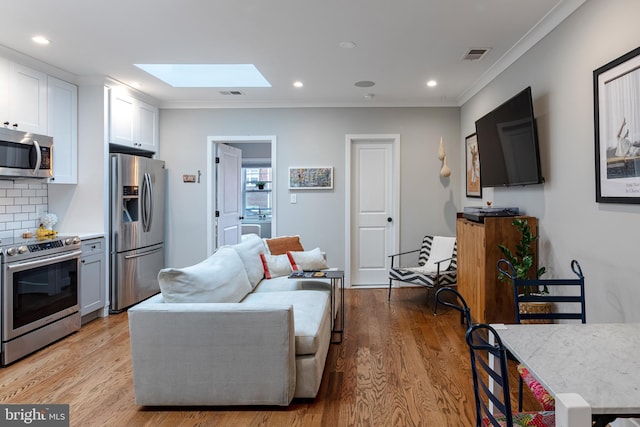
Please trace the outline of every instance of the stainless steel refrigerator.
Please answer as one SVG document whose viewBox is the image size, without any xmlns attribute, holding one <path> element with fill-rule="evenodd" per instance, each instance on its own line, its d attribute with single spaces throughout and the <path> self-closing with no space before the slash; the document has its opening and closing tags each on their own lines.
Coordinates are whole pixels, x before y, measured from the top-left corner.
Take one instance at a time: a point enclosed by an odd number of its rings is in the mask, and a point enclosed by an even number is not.
<svg viewBox="0 0 640 427">
<path fill-rule="evenodd" d="M 110 154 L 110 312 L 119 312 L 159 292 L 157 276 L 160 269 L 164 268 L 165 202 L 165 189 L 166 173 L 164 161 L 126 154 Z"/>
</svg>

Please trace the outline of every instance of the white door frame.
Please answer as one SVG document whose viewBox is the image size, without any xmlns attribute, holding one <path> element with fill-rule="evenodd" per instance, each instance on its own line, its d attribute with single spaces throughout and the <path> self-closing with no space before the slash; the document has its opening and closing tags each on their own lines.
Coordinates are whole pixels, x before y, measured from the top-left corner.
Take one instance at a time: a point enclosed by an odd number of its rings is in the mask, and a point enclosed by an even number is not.
<svg viewBox="0 0 640 427">
<path fill-rule="evenodd" d="M 207 136 L 207 186 L 206 190 L 207 204 L 206 222 L 207 242 L 207 256 L 210 256 L 216 250 L 216 231 L 212 219 L 214 218 L 215 206 L 215 191 L 216 193 L 215 172 L 212 166 L 216 163 L 214 158 L 216 153 L 215 144 L 231 142 L 236 143 L 254 143 L 258 142 L 271 143 L 271 167 L 274 172 L 276 169 L 276 135 L 256 136 L 236 136 Z M 272 210 L 271 235 L 276 236 L 276 208 L 277 202 L 276 192 L 277 188 L 276 181 L 276 173 L 272 173 L 272 199 L 273 203 Z"/>
<path fill-rule="evenodd" d="M 347 287 L 351 286 L 350 276 L 352 255 L 351 232 L 352 215 L 351 208 L 351 181 L 352 177 L 351 158 L 352 147 L 354 143 L 365 141 L 374 143 L 377 142 L 392 143 L 393 157 L 393 206 L 392 217 L 395 224 L 393 238 L 394 242 L 393 247 L 393 252 L 396 253 L 399 247 L 400 226 L 399 222 L 400 214 L 400 134 L 347 134 L 345 137 L 345 239 L 345 282 Z"/>
</svg>

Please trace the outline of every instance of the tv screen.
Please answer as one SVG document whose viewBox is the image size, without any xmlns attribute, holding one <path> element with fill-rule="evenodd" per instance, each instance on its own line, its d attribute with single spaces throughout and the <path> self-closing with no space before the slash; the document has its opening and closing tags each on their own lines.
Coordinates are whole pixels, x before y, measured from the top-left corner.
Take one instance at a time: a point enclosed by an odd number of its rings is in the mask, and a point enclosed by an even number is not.
<svg viewBox="0 0 640 427">
<path fill-rule="evenodd" d="M 480 180 L 482 187 L 496 187 L 537 184 L 544 182 L 541 173 L 537 132 L 532 103 L 531 88 L 528 87 L 492 111 L 475 122 L 480 165 Z"/>
</svg>

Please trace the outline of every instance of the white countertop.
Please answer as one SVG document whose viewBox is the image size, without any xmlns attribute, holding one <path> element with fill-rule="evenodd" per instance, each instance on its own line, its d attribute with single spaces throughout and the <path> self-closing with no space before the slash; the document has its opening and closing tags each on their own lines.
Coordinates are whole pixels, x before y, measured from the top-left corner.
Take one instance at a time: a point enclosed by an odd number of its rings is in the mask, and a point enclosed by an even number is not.
<svg viewBox="0 0 640 427">
<path fill-rule="evenodd" d="M 605 324 L 494 325 L 503 343 L 529 370 L 554 397 L 559 393 L 577 393 L 591 406 L 592 414 L 640 414 L 640 323 L 613 323 Z"/>
</svg>

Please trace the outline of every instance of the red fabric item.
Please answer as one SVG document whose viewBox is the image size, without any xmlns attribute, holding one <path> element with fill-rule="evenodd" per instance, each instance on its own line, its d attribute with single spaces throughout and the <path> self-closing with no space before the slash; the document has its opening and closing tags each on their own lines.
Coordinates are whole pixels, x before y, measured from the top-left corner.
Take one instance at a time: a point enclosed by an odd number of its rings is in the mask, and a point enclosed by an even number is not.
<svg viewBox="0 0 640 427">
<path fill-rule="evenodd" d="M 541 403 L 545 411 L 555 411 L 555 399 L 550 394 L 530 373 L 524 365 L 519 364 L 517 369 L 524 382 L 531 390 L 536 400 Z"/>
</svg>

